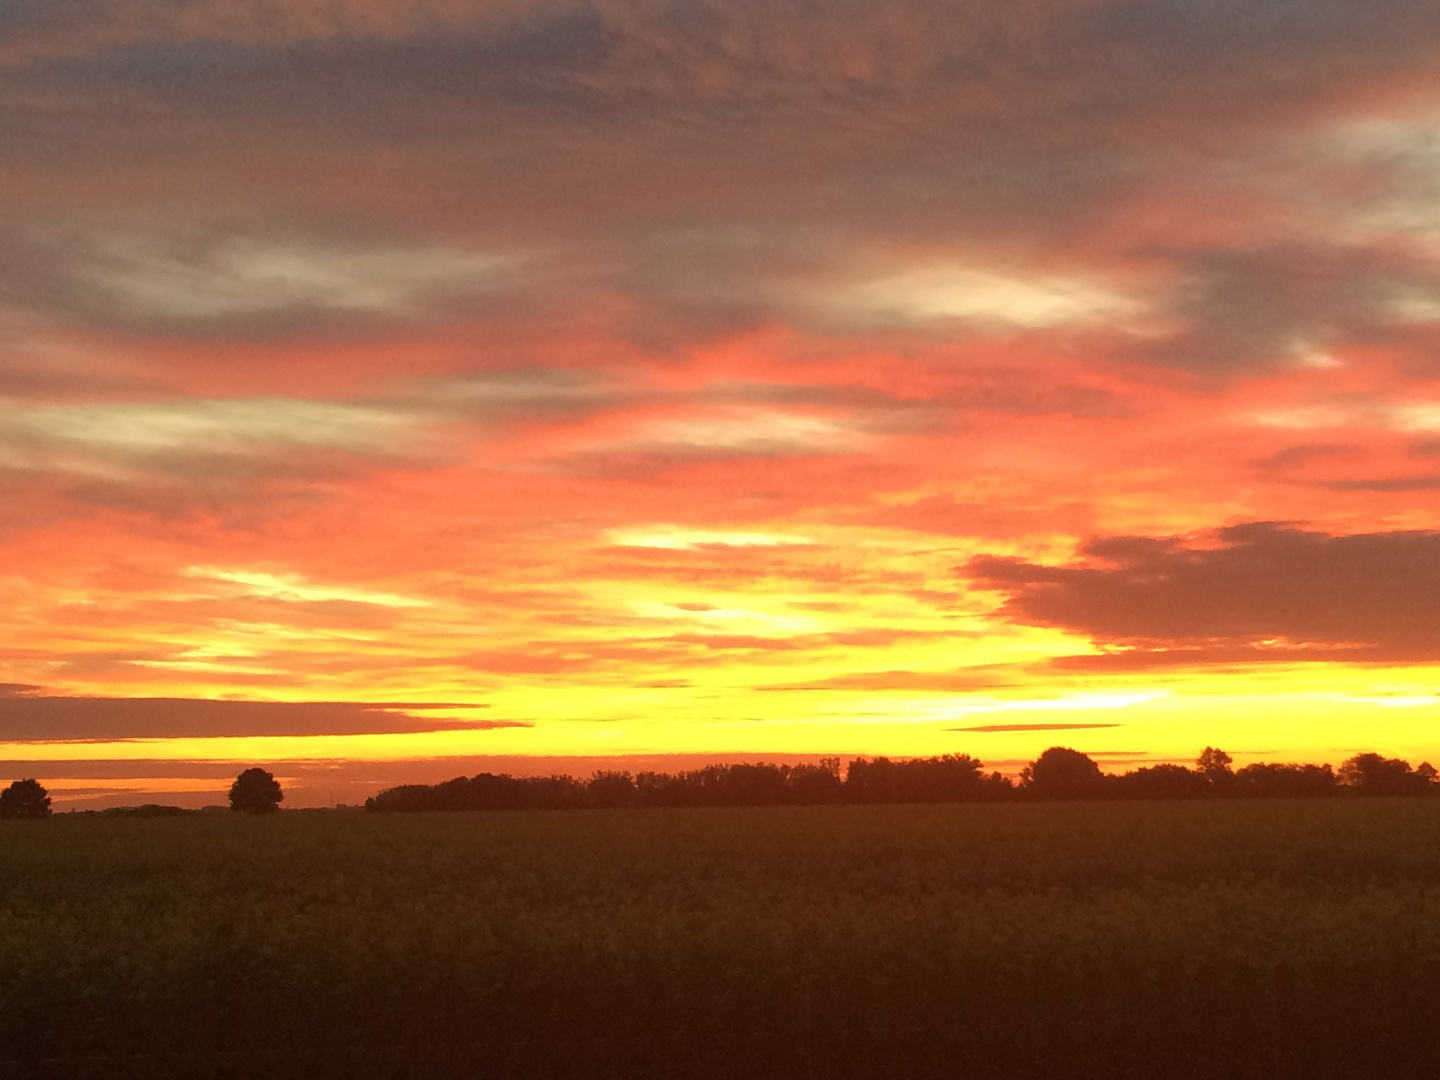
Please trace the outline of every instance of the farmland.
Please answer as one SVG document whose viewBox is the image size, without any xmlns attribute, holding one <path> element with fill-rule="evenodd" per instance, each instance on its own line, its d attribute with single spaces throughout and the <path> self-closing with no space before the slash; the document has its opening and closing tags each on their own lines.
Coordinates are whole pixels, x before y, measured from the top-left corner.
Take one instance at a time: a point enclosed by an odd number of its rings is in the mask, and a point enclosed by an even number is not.
<svg viewBox="0 0 1440 1080">
<path fill-rule="evenodd" d="M 0 1023 L 8 1039 L 39 1038 L 54 1017 L 95 1016 L 131 1026 L 162 1022 L 193 1030 L 223 1013 L 254 1025 L 411 1025 L 482 1008 L 499 987 L 529 987 L 549 998 L 619 987 L 748 986 L 803 976 L 924 982 L 966 972 L 1082 971 L 1139 977 L 1210 969 L 1423 964 L 1440 961 L 1440 805 L 1431 800 L 1357 800 L 823 807 L 411 815 L 317 812 L 134 819 L 68 815 L 0 827 Z"/>
</svg>

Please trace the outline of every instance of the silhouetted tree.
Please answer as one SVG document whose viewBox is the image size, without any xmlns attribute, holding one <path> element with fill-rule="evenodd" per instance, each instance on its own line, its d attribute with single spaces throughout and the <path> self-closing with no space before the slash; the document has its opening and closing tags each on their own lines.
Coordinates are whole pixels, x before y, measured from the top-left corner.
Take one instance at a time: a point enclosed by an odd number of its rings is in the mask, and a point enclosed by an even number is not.
<svg viewBox="0 0 1440 1080">
<path fill-rule="evenodd" d="M 1097 797 L 1103 789 L 1104 777 L 1097 763 L 1084 753 L 1065 747 L 1052 747 L 1043 752 L 1038 759 L 1022 770 L 1022 784 L 1029 793 L 1036 797 L 1050 799 L 1079 799 Z"/>
<path fill-rule="evenodd" d="M 993 771 L 982 781 L 982 797 L 989 799 L 1006 798 L 1015 791 L 1015 784 L 1011 778 L 997 771 Z"/>
<path fill-rule="evenodd" d="M 837 802 L 868 803 L 947 802 L 1014 798 L 1017 785 L 999 772 L 982 773 L 979 761 L 963 753 L 895 761 L 886 757 L 852 759 L 842 781 L 837 757 L 806 765 L 759 763 L 717 764 L 679 773 L 599 771 L 584 783 L 569 776 L 529 777 L 484 773 L 431 785 L 406 785 L 384 790 L 367 800 L 365 809 L 380 811 L 495 810 L 582 808 L 793 805 Z M 1403 761 L 1366 753 L 1345 762 L 1340 779 L 1329 765 L 1257 763 L 1232 772 L 1229 754 L 1207 746 L 1193 769 L 1169 763 L 1138 768 L 1120 775 L 1106 775 L 1088 755 L 1065 747 L 1051 747 L 1022 771 L 1020 793 L 1038 799 L 1184 799 L 1208 797 L 1319 797 L 1346 791 L 1371 794 L 1440 792 L 1440 774 L 1427 763 L 1413 770 Z"/>
<path fill-rule="evenodd" d="M 639 794 L 633 776 L 627 771 L 596 771 L 586 786 L 586 792 L 591 805 L 604 808 L 614 808 L 634 806 L 637 802 Z"/>
<path fill-rule="evenodd" d="M 582 808 L 585 804 L 585 785 L 571 776 L 563 774 L 554 774 L 549 776 L 520 778 L 513 781 L 520 796 L 515 808 L 524 809 L 552 808 L 561 809 Z"/>
<path fill-rule="evenodd" d="M 1196 768 L 1205 778 L 1210 787 L 1218 793 L 1227 793 L 1233 788 L 1235 775 L 1231 767 L 1233 760 L 1230 755 L 1222 750 L 1207 746 L 1196 760 Z"/>
<path fill-rule="evenodd" d="M 690 792 L 689 802 L 700 805 L 775 805 L 790 802 L 786 782 L 788 767 L 765 763 L 754 764 L 741 763 L 730 765 L 710 765 L 683 775 Z"/>
<path fill-rule="evenodd" d="M 270 772 L 258 767 L 252 767 L 242 772 L 233 783 L 229 792 L 231 810 L 257 814 L 277 811 L 284 797 L 279 783 Z"/>
<path fill-rule="evenodd" d="M 953 754 L 934 757 L 895 761 L 885 757 L 853 760 L 848 767 L 845 783 L 845 798 L 847 802 L 868 803 L 941 802 L 967 801 L 981 798 L 997 789 L 993 782 L 989 787 L 981 772 L 981 763 L 970 755 Z"/>
<path fill-rule="evenodd" d="M 447 809 L 437 804 L 434 794 L 436 786 L 417 784 L 398 786 L 383 790 L 375 795 L 367 798 L 364 807 L 366 811 L 407 812 Z"/>
<path fill-rule="evenodd" d="M 407 785 L 380 793 L 373 808 L 392 810 L 445 810 L 452 811 L 569 808 L 586 806 L 586 785 L 567 775 L 554 775 L 546 777 L 515 777 L 509 774 L 481 773 L 469 778 L 462 776 L 431 786 Z"/>
<path fill-rule="evenodd" d="M 135 806 L 125 806 L 109 807 L 100 812 L 101 816 L 110 817 L 133 818 L 168 817 L 188 816 L 196 812 L 178 806 L 147 803 Z"/>
<path fill-rule="evenodd" d="M 914 759 L 901 763 L 900 768 L 903 789 L 909 801 L 938 802 L 963 801 L 979 797 L 984 781 L 979 760 L 964 754 L 949 754 L 937 757 Z"/>
<path fill-rule="evenodd" d="M 1112 779 L 1111 785 L 1115 792 L 1123 797 L 1145 799 L 1188 799 L 1208 797 L 1212 792 L 1211 782 L 1202 772 L 1194 771 L 1176 764 L 1165 763 L 1158 765 L 1138 768 Z"/>
<path fill-rule="evenodd" d="M 1292 798 L 1325 796 L 1334 794 L 1336 789 L 1336 777 L 1330 765 L 1271 763 L 1257 763 L 1243 767 L 1235 773 L 1235 794 L 1251 797 L 1281 797 Z"/>
<path fill-rule="evenodd" d="M 645 771 L 635 775 L 635 782 L 641 806 L 673 807 L 691 805 L 691 794 L 688 788 L 684 774 L 669 774 L 650 771 Z"/>
<path fill-rule="evenodd" d="M 1396 758 L 1385 758 L 1377 753 L 1362 753 L 1343 762 L 1338 771 L 1339 783 L 1364 795 L 1388 795 L 1411 794 L 1423 791 L 1428 783 L 1427 779 L 1417 774 L 1405 760 Z"/>
<path fill-rule="evenodd" d="M 791 767 L 786 781 L 793 802 L 804 804 L 825 804 L 839 801 L 843 794 L 843 786 L 840 776 L 840 759 L 836 757 L 822 758 L 818 764 L 804 764 Z"/>
<path fill-rule="evenodd" d="M 35 819 L 47 817 L 51 813 L 49 796 L 45 789 L 37 780 L 32 778 L 14 781 L 0 793 L 0 818 L 9 819 Z"/>
</svg>

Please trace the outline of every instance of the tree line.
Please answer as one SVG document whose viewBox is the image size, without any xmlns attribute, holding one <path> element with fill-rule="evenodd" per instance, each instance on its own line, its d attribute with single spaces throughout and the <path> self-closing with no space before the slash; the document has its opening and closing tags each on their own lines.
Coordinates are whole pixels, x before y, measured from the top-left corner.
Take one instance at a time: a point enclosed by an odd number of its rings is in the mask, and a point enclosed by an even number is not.
<svg viewBox="0 0 1440 1080">
<path fill-rule="evenodd" d="M 1235 769 L 1228 753 L 1208 746 L 1191 767 L 1169 763 L 1140 767 L 1121 774 L 1106 774 L 1090 756 L 1067 747 L 1051 747 L 1023 769 L 1017 779 L 983 770 L 981 761 L 963 753 L 896 761 L 886 757 L 852 759 L 842 772 L 839 757 L 822 758 L 818 764 L 716 764 L 677 773 L 598 771 L 585 781 L 568 775 L 529 777 L 484 773 L 431 785 L 412 784 L 389 788 L 366 800 L 365 810 L 384 812 L 716 806 L 919 803 L 1021 800 L 1173 799 L 1424 795 L 1440 793 L 1440 775 L 1427 761 L 1413 768 L 1406 761 L 1370 752 L 1356 755 L 1335 768 L 1327 764 L 1257 763 Z M 273 774 L 254 766 L 240 773 L 229 792 L 231 810 L 253 813 L 273 813 L 285 797 Z M 44 818 L 51 813 L 50 796 L 34 778 L 16 781 L 0 792 L 0 819 Z M 185 813 L 181 808 L 149 805 L 111 809 L 105 813 L 140 817 Z"/>
<path fill-rule="evenodd" d="M 677 773 L 598 771 L 585 781 L 568 775 L 529 777 L 484 773 L 431 785 L 413 784 L 389 788 L 366 800 L 365 809 L 379 812 L 660 807 L 855 804 L 1041 800 L 1337 797 L 1355 795 L 1422 795 L 1440 793 L 1436 770 L 1427 762 L 1413 768 L 1406 761 L 1373 753 L 1358 754 L 1335 768 L 1327 764 L 1257 763 L 1235 769 L 1230 755 L 1208 746 L 1192 767 L 1176 764 L 1146 765 L 1121 774 L 1106 774 L 1090 756 L 1066 747 L 1051 747 L 1023 769 L 1017 780 L 984 768 L 979 760 L 963 753 L 904 760 L 881 757 L 852 759 L 842 773 L 840 758 L 825 758 L 816 764 L 716 764 Z"/>
</svg>

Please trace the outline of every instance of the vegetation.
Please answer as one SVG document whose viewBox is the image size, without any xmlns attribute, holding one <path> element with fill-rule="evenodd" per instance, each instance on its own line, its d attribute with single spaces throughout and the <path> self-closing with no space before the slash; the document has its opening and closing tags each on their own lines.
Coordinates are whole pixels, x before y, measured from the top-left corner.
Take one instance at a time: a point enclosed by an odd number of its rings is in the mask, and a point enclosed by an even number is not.
<svg viewBox="0 0 1440 1080">
<path fill-rule="evenodd" d="M 50 805 L 51 801 L 46 789 L 34 778 L 17 780 L 0 792 L 0 819 L 35 819 L 47 817 L 51 812 Z"/>
<path fill-rule="evenodd" d="M 613 809 L 434 814 L 188 813 L 156 806 L 53 817 L 45 828 L 0 827 L 0 1044 L 10 1053 L 101 1059 L 123 1048 L 524 1042 L 556 1047 L 555 1033 L 630 1023 L 632 1031 L 701 1024 L 781 1025 L 776 1045 L 794 1046 L 794 1017 L 853 1015 L 820 999 L 796 1012 L 795 987 L 889 984 L 936 1032 L 957 1030 L 927 1000 L 986 1004 L 969 1015 L 960 1044 L 985 1032 L 1010 1030 L 1043 1005 L 1056 1031 L 1096 1032 L 1110 1047 L 1173 1047 L 1177 1031 L 1206 1029 L 1216 1075 L 1274 1045 L 1317 1046 L 1341 1030 L 1326 1002 L 1365 1000 L 1377 972 L 1388 972 L 1386 1008 L 1431 1007 L 1405 988 L 1437 985 L 1424 970 L 1440 971 L 1440 799 L 1250 797 L 1285 793 L 1338 796 L 1432 791 L 1433 775 L 1375 755 L 1360 755 L 1338 768 L 1268 764 L 1235 770 L 1225 754 L 1208 748 L 1194 769 L 1168 764 L 1113 777 L 1070 750 L 1041 755 L 1019 787 L 988 776 L 964 756 L 917 761 L 734 766 L 671 775 L 602 773 L 585 782 L 486 776 L 418 789 L 409 799 L 540 807 L 557 798 Z M 1249 1019 L 1281 1016 L 1275 964 L 1295 964 L 1309 1017 L 1282 1037 Z M 1363 1021 L 1364 1038 L 1396 1030 L 1392 1011 Z M 1017 1050 L 1006 1038 L 974 1060 L 1010 1061 Z M 831 1029 L 813 1033 L 806 1046 L 839 1046 Z M 687 1076 L 664 1059 L 646 1075 Z M 1409 1029 L 1430 1032 L 1429 1012 L 1409 1017 Z M 1142 1062 L 1129 1075 L 1172 1075 Z"/>
<path fill-rule="evenodd" d="M 1097 763 L 1085 754 L 1066 747 L 1052 747 L 1043 752 L 1036 761 L 1025 767 L 1021 775 L 1022 786 L 1038 797 L 1056 799 L 1072 799 L 1097 797 L 1102 793 L 1105 779 Z"/>
<path fill-rule="evenodd" d="M 194 812 L 178 806 L 147 803 L 134 806 L 122 806 L 110 807 L 97 811 L 83 811 L 88 814 L 96 814 L 106 817 L 130 817 L 137 818 L 186 816 Z"/>
<path fill-rule="evenodd" d="M 1414 769 L 1405 761 L 1367 752 L 1347 760 L 1337 772 L 1327 765 L 1258 763 L 1235 770 L 1227 753 L 1207 746 L 1192 769 L 1172 763 L 1143 767 L 1118 775 L 1105 775 L 1093 758 L 1069 748 L 1052 746 L 1022 770 L 1018 785 L 996 771 L 986 775 L 977 759 L 963 754 L 899 761 L 882 758 L 851 760 L 842 779 L 839 758 L 827 758 L 817 765 L 733 764 L 677 773 L 601 771 L 586 782 L 567 775 L 528 777 L 483 773 L 434 785 L 407 785 L 388 789 L 366 801 L 367 811 L 485 810 L 903 803 L 1020 800 L 1171 799 L 1283 797 L 1287 798 L 1344 795 L 1416 795 L 1440 792 L 1435 769 L 1426 762 Z"/>
<path fill-rule="evenodd" d="M 255 814 L 275 812 L 284 797 L 281 787 L 272 774 L 258 767 L 252 767 L 243 771 L 231 786 L 229 793 L 230 806 L 232 810 Z"/>
<path fill-rule="evenodd" d="M 921 980 L 951 970 L 1011 971 L 1039 964 L 1116 970 L 1321 960 L 1420 963 L 1440 956 L 1440 800 L 1330 799 L 1129 804 L 1125 802 L 838 806 L 382 816 L 341 811 L 147 818 L 60 815 L 46 829 L 0 828 L 0 1039 L 41 1028 L 34 1017 L 129 1009 L 132 1023 L 203 1024 L 215 1016 L 257 1014 L 268 1023 L 402 1023 L 476 1008 L 492 986 L 543 983 L 550 992 L 624 984 L 659 988 L 794 975 L 883 975 Z"/>
<path fill-rule="evenodd" d="M 366 809 L 381 811 L 718 806 L 807 805 L 843 803 L 947 802 L 1000 797 L 1010 791 L 1011 783 L 998 773 L 985 776 L 978 760 L 964 754 L 903 761 L 882 758 L 852 760 L 842 783 L 839 758 L 828 758 L 816 765 L 752 764 L 715 765 L 679 773 L 601 771 L 586 782 L 567 776 L 521 778 L 484 773 L 471 778 L 460 777 L 437 785 L 408 785 L 384 791 L 366 802 Z"/>
</svg>

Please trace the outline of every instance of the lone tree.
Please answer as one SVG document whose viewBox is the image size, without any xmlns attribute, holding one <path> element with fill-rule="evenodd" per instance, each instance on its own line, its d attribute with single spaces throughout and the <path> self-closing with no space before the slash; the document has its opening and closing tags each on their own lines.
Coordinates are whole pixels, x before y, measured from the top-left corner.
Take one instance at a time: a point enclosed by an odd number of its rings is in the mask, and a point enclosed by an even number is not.
<svg viewBox="0 0 1440 1080">
<path fill-rule="evenodd" d="M 229 797 L 231 810 L 257 814 L 275 812 L 284 797 L 279 783 L 270 772 L 258 767 L 252 767 L 241 773 L 230 788 Z"/>
<path fill-rule="evenodd" d="M 15 781 L 0 793 L 0 818 L 38 819 L 51 815 L 50 798 L 44 787 L 36 780 L 32 778 Z"/>
</svg>

